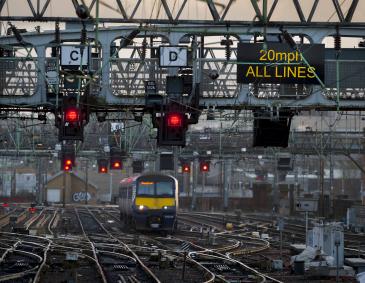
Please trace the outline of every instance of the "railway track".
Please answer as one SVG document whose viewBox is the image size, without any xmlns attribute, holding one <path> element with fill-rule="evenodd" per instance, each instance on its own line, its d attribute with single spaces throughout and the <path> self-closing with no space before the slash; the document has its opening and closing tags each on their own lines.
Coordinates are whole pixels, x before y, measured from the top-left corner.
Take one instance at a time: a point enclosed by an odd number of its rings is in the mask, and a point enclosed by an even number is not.
<svg viewBox="0 0 365 283">
<path fill-rule="evenodd" d="M 187 215 L 193 215 L 197 223 L 198 223 L 197 219 L 202 220 L 209 220 L 209 222 L 216 226 L 218 225 L 223 227 L 226 222 L 232 223 L 236 229 L 241 229 L 243 225 L 249 231 L 259 231 L 272 234 L 271 235 L 279 236 L 279 232 L 273 222 L 275 222 L 271 216 L 243 216 L 239 222 L 234 215 L 220 214 L 198 213 L 190 213 Z M 285 224 L 285 228 L 283 233 L 287 238 L 291 238 L 293 240 L 299 240 L 305 243 L 305 225 L 298 224 L 294 224 L 289 222 Z M 345 231 L 344 235 L 345 247 L 353 248 L 358 246 L 362 243 L 365 243 L 365 234 L 355 234 L 351 232 Z M 310 230 L 314 225 L 309 225 Z M 181 213 L 182 217 L 187 214 Z"/>
<path fill-rule="evenodd" d="M 267 274 L 256 265 L 255 258 L 270 258 L 270 252 L 276 244 L 270 240 L 259 239 L 251 236 L 251 231 L 261 230 L 274 235 L 272 221 L 249 218 L 237 221 L 233 215 L 198 213 L 181 214 L 179 218 L 179 229 L 174 235 L 163 236 L 158 233 L 142 234 L 126 228 L 115 211 L 98 207 L 80 208 L 46 209 L 23 219 L 19 224 L 30 230 L 36 231 L 40 236 L 23 235 L 4 232 L 0 234 L 0 255 L 3 261 L 0 260 L 0 281 L 13 280 L 17 282 L 38 282 L 55 283 L 76 279 L 80 282 L 143 282 L 171 282 L 172 277 L 176 283 L 183 282 L 283 282 L 272 276 Z M 302 233 L 301 225 L 293 225 L 291 232 Z M 233 224 L 233 229 L 229 231 L 225 229 L 227 221 Z M 15 262 L 21 262 L 16 266 Z"/>
<path fill-rule="evenodd" d="M 221 237 L 225 239 L 234 239 L 235 243 L 231 245 L 216 249 L 204 249 L 203 251 L 195 252 L 191 252 L 190 256 L 199 261 L 208 269 L 215 274 L 216 278 L 224 282 L 281 282 L 281 281 L 262 273 L 233 258 L 239 255 L 239 256 L 262 252 L 270 247 L 270 243 L 268 241 L 249 237 L 240 234 L 224 231 L 224 220 L 220 219 L 217 221 L 201 221 L 205 219 L 200 218 L 196 219 L 196 214 L 194 214 L 194 219 L 189 218 L 190 214 L 186 214 L 183 216 L 179 214 L 179 222 L 183 222 L 192 223 L 194 227 L 199 229 L 199 224 L 202 232 L 206 230 L 208 234 L 213 233 L 217 238 Z"/>
<path fill-rule="evenodd" d="M 113 234 L 114 237 L 120 240 L 125 244 L 138 256 L 145 266 L 147 266 L 154 275 L 158 278 L 158 282 L 171 282 L 171 277 L 176 282 L 212 282 L 214 275 L 197 263 L 189 258 L 184 258 L 184 254 L 176 249 L 173 251 L 165 245 L 161 243 L 158 239 L 164 242 L 164 240 L 168 238 L 157 236 L 158 237 L 135 234 L 132 238 L 129 235 L 118 233 L 118 236 Z M 101 221 L 103 221 L 105 227 L 111 233 L 115 233 L 114 229 L 116 225 L 123 226 L 119 219 L 103 211 L 99 211 L 94 215 Z M 184 265 L 189 271 L 183 275 Z M 180 273 L 182 276 L 175 276 Z M 114 222 L 114 226 L 110 225 Z"/>
<path fill-rule="evenodd" d="M 10 211 L 10 212 L 0 218 L 0 230 L 5 230 L 10 231 L 11 227 L 11 225 L 17 225 L 25 220 L 27 216 L 27 211 L 23 208 L 17 208 Z"/>
</svg>

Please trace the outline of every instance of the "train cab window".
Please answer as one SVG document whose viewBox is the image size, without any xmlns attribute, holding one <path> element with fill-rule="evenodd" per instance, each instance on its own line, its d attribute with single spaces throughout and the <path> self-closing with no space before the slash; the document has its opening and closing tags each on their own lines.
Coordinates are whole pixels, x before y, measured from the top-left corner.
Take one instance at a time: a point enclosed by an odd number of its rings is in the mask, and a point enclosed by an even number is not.
<svg viewBox="0 0 365 283">
<path fill-rule="evenodd" d="M 156 194 L 157 196 L 168 197 L 173 197 L 174 195 L 174 187 L 172 182 L 157 182 L 156 187 Z"/>
<path fill-rule="evenodd" d="M 137 194 L 139 196 L 153 196 L 154 194 L 154 187 L 155 183 L 154 182 L 150 182 L 142 181 L 138 183 Z"/>
</svg>

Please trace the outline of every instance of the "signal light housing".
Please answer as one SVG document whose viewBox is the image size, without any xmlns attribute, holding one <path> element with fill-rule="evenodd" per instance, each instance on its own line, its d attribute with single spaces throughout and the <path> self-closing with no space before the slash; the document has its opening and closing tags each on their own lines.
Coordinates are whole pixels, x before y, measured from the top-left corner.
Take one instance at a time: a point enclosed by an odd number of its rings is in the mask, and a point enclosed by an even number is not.
<svg viewBox="0 0 365 283">
<path fill-rule="evenodd" d="M 78 108 L 74 107 L 69 107 L 65 110 L 64 114 L 64 118 L 65 122 L 72 123 L 78 122 L 80 119 L 80 112 Z"/>
<path fill-rule="evenodd" d="M 122 156 L 123 156 L 126 154 L 119 149 L 117 148 L 111 148 L 110 151 L 110 165 L 109 165 L 111 170 L 119 170 L 123 169 L 123 163 Z"/>
<path fill-rule="evenodd" d="M 201 161 L 200 164 L 200 171 L 203 172 L 209 172 L 210 168 L 210 162 L 206 161 Z"/>
<path fill-rule="evenodd" d="M 185 136 L 187 128 L 187 121 L 186 116 L 184 112 L 174 111 L 166 111 L 160 119 L 158 127 L 158 145 L 163 146 L 185 146 Z"/>
<path fill-rule="evenodd" d="M 63 170 L 66 171 L 71 171 L 72 169 L 72 165 L 64 165 Z"/>
<path fill-rule="evenodd" d="M 84 123 L 86 112 L 81 110 L 81 109 L 73 104 L 69 104 L 73 102 L 73 101 L 70 97 L 70 101 L 64 100 L 61 114 L 59 118 L 60 119 L 59 128 L 59 141 L 66 140 L 83 140 L 83 131 Z"/>
<path fill-rule="evenodd" d="M 104 174 L 108 173 L 108 160 L 106 159 L 99 159 L 98 162 L 98 173 Z"/>
<path fill-rule="evenodd" d="M 190 170 L 190 165 L 188 164 L 183 164 L 182 167 L 182 172 L 185 173 L 190 173 L 191 169 Z"/>
<path fill-rule="evenodd" d="M 64 148 L 62 153 L 61 164 L 61 170 L 66 171 L 71 171 L 75 165 L 75 153 L 69 148 Z"/>
<path fill-rule="evenodd" d="M 113 160 L 112 158 L 110 165 L 110 169 L 115 170 L 121 170 L 122 168 L 122 164 L 121 160 Z"/>
<path fill-rule="evenodd" d="M 168 113 L 167 116 L 167 126 L 170 127 L 174 127 L 172 128 L 178 127 L 182 127 L 183 119 L 183 115 L 182 117 L 181 113 Z"/>
<path fill-rule="evenodd" d="M 113 163 L 112 166 L 114 169 L 118 169 L 121 168 L 121 163 L 117 161 Z"/>
</svg>

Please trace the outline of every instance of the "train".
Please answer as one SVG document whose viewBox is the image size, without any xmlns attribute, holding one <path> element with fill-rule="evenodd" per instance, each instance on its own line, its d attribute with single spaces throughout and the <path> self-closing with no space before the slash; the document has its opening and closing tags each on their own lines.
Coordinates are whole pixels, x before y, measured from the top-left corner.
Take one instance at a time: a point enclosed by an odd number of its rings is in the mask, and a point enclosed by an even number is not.
<svg viewBox="0 0 365 283">
<path fill-rule="evenodd" d="M 127 227 L 135 228 L 138 231 L 149 231 L 153 230 L 157 231 L 173 233 L 176 229 L 177 225 L 177 213 L 179 205 L 178 196 L 179 196 L 178 181 L 175 177 L 160 173 L 151 172 L 123 179 L 120 182 L 118 199 L 119 201 L 120 217 Z"/>
</svg>

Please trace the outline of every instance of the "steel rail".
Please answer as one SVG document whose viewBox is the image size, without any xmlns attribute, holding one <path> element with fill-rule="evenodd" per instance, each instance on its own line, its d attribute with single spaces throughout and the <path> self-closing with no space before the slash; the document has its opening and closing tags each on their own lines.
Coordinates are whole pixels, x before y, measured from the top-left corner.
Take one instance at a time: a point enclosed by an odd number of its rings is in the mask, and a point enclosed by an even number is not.
<svg viewBox="0 0 365 283">
<path fill-rule="evenodd" d="M 51 235 L 54 235 L 54 232 L 52 230 L 52 226 L 54 222 L 58 212 L 58 207 L 54 212 L 54 213 L 51 220 L 49 222 L 47 227 L 48 233 L 49 231 Z"/>
<path fill-rule="evenodd" d="M 256 270 L 245 265 L 240 262 L 233 259 L 229 258 L 223 254 L 217 253 L 215 253 L 216 255 L 204 253 L 194 253 L 195 255 L 199 255 L 206 258 L 216 259 L 217 260 L 230 261 L 232 262 L 240 265 L 246 269 L 256 274 L 262 278 L 262 281 L 260 282 L 266 282 L 264 274 L 262 274 Z M 189 253 L 189 257 L 191 257 L 193 253 Z"/>
<path fill-rule="evenodd" d="M 227 253 L 228 258 L 229 257 L 234 256 L 251 254 L 261 252 L 270 248 L 270 242 L 266 240 L 262 239 L 257 239 L 245 236 L 238 235 L 240 236 L 237 236 L 243 238 L 241 239 L 246 239 L 255 241 L 259 243 L 263 245 L 262 246 L 250 248 L 245 248 L 241 250 L 231 252 Z"/>
<path fill-rule="evenodd" d="M 208 255 L 207 252 L 211 252 L 216 254 L 223 258 L 233 261 L 245 268 L 249 270 L 262 277 L 266 278 L 264 282 L 266 281 L 266 279 L 272 280 L 273 282 L 282 283 L 282 281 L 280 281 L 267 275 L 262 273 L 235 259 L 231 258 L 227 255 L 226 254 L 222 254 L 213 250 L 206 249 L 206 250 L 201 252 L 197 252 L 194 254 Z M 208 215 L 206 218 L 210 219 L 215 218 L 212 216 Z M 198 215 L 204 218 L 204 215 L 196 213 L 198 214 L 195 215 Z M 191 257 L 191 255 L 189 252 L 189 256 Z M 217 219 L 215 220 L 219 220 L 221 219 Z"/>
<path fill-rule="evenodd" d="M 24 226 L 28 231 L 30 227 L 30 226 L 38 220 L 44 212 L 44 210 L 42 210 L 39 214 L 34 216 L 25 223 Z"/>
<path fill-rule="evenodd" d="M 43 269 L 46 264 L 47 260 L 47 254 L 51 246 L 52 242 L 52 241 L 49 240 L 49 242 L 47 246 L 44 251 L 43 257 L 43 261 L 39 267 L 39 268 L 33 280 L 33 283 L 35 283 L 39 282 L 42 269 Z"/>
<path fill-rule="evenodd" d="M 15 249 L 21 242 L 19 239 L 17 242 L 7 249 L 6 250 L 0 258 L 0 263 L 3 262 L 7 254 Z"/>
<path fill-rule="evenodd" d="M 20 272 L 2 276 L 0 278 L 0 282 L 2 282 L 14 279 L 21 278 L 39 269 L 39 265 L 36 265 L 36 266 L 30 269 Z M 43 258 L 36 254 L 24 251 L 18 250 L 13 250 L 13 253 L 25 254 L 25 255 L 36 258 L 40 262 L 42 262 Z"/>
<path fill-rule="evenodd" d="M 206 273 L 205 276 L 207 277 L 211 277 L 201 283 L 211 283 L 215 282 L 215 274 L 201 264 L 190 257 L 187 257 L 186 260 L 191 263 L 196 265 L 199 268 Z M 159 249 L 149 247 L 134 245 L 132 246 L 142 250 L 153 251 L 157 251 L 166 252 L 173 256 L 174 258 L 179 257 L 177 258 L 183 259 L 183 252 L 175 251 L 170 251 L 172 250 L 157 248 Z M 171 238 L 171 239 L 176 240 L 182 242 L 188 242 L 190 246 L 195 247 L 201 250 L 204 250 L 204 248 L 197 245 L 189 241 L 185 241 L 180 239 L 175 238 Z"/>
<path fill-rule="evenodd" d="M 74 208 L 78 220 L 83 233 L 85 237 L 89 242 L 91 246 L 92 249 L 95 262 L 98 268 L 98 270 L 102 278 L 102 281 L 105 283 L 107 283 L 107 280 L 102 268 L 99 262 L 96 252 L 94 244 L 91 241 L 87 235 L 85 231 L 77 208 Z"/>
<path fill-rule="evenodd" d="M 124 248 L 133 255 L 140 265 L 145 272 L 157 283 L 161 283 L 161 282 L 151 270 L 146 266 L 135 252 L 126 244 L 119 239 L 117 238 L 108 231 L 104 226 L 89 209 L 88 207 L 87 209 L 90 214 L 94 219 L 107 234 L 110 237 L 114 239 L 124 246 Z"/>
</svg>

